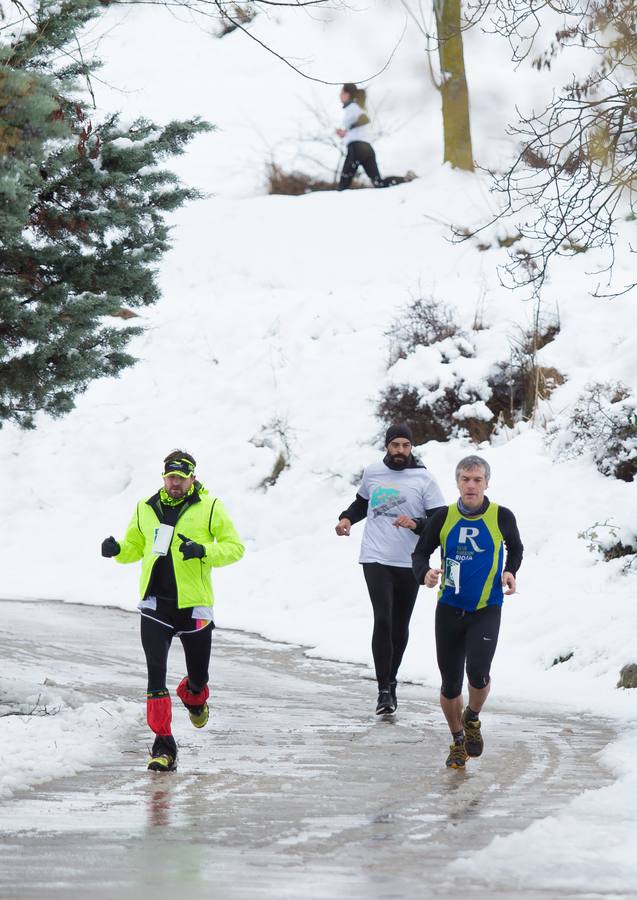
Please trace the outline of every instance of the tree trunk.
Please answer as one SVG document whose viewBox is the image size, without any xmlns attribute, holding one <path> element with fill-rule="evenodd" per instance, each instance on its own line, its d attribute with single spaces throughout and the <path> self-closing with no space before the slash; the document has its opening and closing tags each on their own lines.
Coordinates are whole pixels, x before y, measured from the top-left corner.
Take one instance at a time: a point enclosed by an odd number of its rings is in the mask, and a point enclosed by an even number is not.
<svg viewBox="0 0 637 900">
<path fill-rule="evenodd" d="M 465 72 L 461 23 L 461 0 L 434 0 L 434 6 L 437 28 L 441 77 L 441 88 L 444 137 L 444 162 L 449 161 L 453 167 L 469 171 L 474 171 L 470 124 L 468 90 Z"/>
</svg>

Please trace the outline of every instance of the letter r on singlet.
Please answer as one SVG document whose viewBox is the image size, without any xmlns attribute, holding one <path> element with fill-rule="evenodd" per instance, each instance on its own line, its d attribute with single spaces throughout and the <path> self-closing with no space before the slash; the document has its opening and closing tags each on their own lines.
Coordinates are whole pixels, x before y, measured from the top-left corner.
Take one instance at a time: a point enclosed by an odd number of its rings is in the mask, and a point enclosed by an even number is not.
<svg viewBox="0 0 637 900">
<path fill-rule="evenodd" d="M 486 552 L 479 547 L 474 539 L 479 535 L 479 528 L 467 527 L 464 526 L 459 529 L 459 544 L 463 544 L 470 543 L 475 553 Z"/>
</svg>

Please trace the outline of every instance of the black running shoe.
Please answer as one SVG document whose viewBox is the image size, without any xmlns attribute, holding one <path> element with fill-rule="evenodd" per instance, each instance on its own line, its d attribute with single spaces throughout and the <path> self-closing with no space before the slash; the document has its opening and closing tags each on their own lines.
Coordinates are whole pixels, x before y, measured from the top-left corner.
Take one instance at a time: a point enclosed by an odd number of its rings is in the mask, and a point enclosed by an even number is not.
<svg viewBox="0 0 637 900">
<path fill-rule="evenodd" d="M 376 711 L 376 715 L 390 715 L 395 713 L 396 707 L 389 688 L 379 690 Z"/>
<path fill-rule="evenodd" d="M 394 709 L 397 709 L 398 704 L 397 701 L 397 681 L 395 680 L 390 683 L 390 691 L 391 695 L 394 705 Z"/>
<path fill-rule="evenodd" d="M 481 723 L 479 719 L 468 719 L 464 710 L 462 718 L 462 722 L 465 734 L 465 748 L 468 756 L 474 758 L 478 757 L 482 754 L 484 747 L 484 743 L 481 732 Z"/>
</svg>

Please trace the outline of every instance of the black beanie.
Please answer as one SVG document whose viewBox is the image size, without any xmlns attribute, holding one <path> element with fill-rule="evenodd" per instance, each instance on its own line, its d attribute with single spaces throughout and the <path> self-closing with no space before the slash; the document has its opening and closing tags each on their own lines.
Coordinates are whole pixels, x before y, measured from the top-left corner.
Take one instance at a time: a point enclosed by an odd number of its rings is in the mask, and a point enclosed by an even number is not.
<svg viewBox="0 0 637 900">
<path fill-rule="evenodd" d="M 406 423 L 393 424 L 387 429 L 385 437 L 385 448 L 393 440 L 397 438 L 404 438 L 413 444 L 413 438 L 412 431 Z"/>
</svg>

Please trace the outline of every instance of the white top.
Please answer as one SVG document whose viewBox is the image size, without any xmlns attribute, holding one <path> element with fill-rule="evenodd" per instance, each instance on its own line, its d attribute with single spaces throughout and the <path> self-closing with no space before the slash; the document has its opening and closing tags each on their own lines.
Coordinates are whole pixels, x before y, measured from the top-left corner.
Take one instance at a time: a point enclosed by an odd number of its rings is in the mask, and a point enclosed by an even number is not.
<svg viewBox="0 0 637 900">
<path fill-rule="evenodd" d="M 343 112 L 343 128 L 346 129 L 346 133 L 342 140 L 346 146 L 355 141 L 360 141 L 371 142 L 371 126 L 368 124 L 352 127 L 361 115 L 367 115 L 366 111 L 356 102 L 352 101 L 345 106 Z"/>
<path fill-rule="evenodd" d="M 427 511 L 446 504 L 436 481 L 425 467 L 392 470 L 382 461 L 371 465 L 364 470 L 362 482 L 357 493 L 369 502 L 359 561 L 363 563 L 375 562 L 398 567 L 412 567 L 411 556 L 419 537 L 409 528 L 396 527 L 393 523 L 397 516 L 424 517 Z"/>
</svg>

